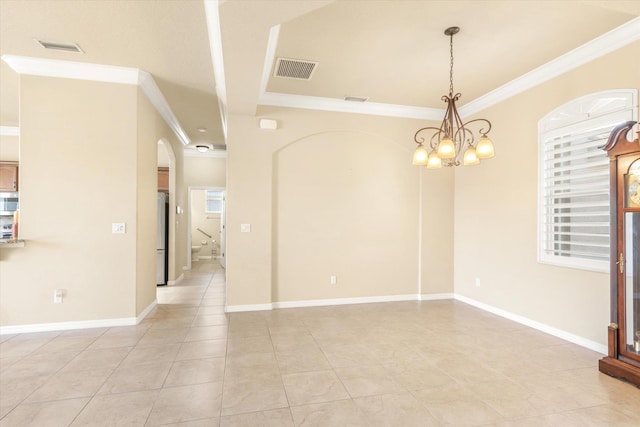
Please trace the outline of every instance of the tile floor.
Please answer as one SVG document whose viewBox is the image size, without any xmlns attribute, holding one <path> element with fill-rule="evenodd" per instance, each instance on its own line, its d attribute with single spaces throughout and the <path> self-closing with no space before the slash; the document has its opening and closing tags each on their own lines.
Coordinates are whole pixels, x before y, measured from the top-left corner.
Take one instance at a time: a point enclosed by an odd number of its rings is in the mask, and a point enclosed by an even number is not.
<svg viewBox="0 0 640 427">
<path fill-rule="evenodd" d="M 0 347 L 0 426 L 141 426 L 162 425 L 200 427 L 231 426 L 556 426 L 640 426 L 640 389 L 598 373 L 596 364 L 601 355 L 458 302 L 450 301 L 390 303 L 280 310 L 224 315 L 224 272 L 215 262 L 199 262 L 180 285 L 158 288 L 159 307 L 139 326 L 2 336 Z"/>
</svg>

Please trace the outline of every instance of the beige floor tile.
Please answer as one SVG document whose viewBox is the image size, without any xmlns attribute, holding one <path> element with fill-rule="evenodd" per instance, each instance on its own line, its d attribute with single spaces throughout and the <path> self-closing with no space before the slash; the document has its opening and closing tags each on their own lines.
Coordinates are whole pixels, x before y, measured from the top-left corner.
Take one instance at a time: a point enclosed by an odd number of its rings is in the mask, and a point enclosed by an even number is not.
<svg viewBox="0 0 640 427">
<path fill-rule="evenodd" d="M 450 384 L 455 381 L 444 372 L 430 363 L 419 360 L 394 364 L 385 364 L 384 367 L 390 374 L 394 381 L 401 385 L 408 390 L 415 390 L 444 385 Z"/>
<path fill-rule="evenodd" d="M 164 384 L 164 387 L 171 387 L 221 381 L 224 379 L 225 358 L 209 358 L 203 359 L 179 361 L 174 362 Z"/>
<path fill-rule="evenodd" d="M 290 406 L 297 406 L 314 403 L 319 403 L 347 399 L 351 398 L 333 370 L 321 371 L 287 374 L 282 376 Z"/>
<path fill-rule="evenodd" d="M 370 425 L 364 414 L 352 400 L 343 400 L 334 402 L 292 407 L 291 410 L 295 426 L 314 427 L 342 426 L 357 427 L 367 427 Z"/>
<path fill-rule="evenodd" d="M 220 421 L 220 427 L 247 427 L 251 426 L 270 427 L 292 427 L 294 426 L 290 410 L 288 408 L 266 411 L 262 411 L 245 414 L 234 415 L 230 416 L 223 416 Z"/>
<path fill-rule="evenodd" d="M 417 390 L 412 390 L 411 393 L 422 402 L 425 404 L 438 403 L 446 403 L 451 401 L 464 400 L 472 400 L 476 399 L 475 395 L 467 385 L 454 382 L 448 383 Z"/>
<path fill-rule="evenodd" d="M 503 417 L 496 411 L 487 404 L 479 400 L 459 400 L 449 402 L 425 404 L 425 406 L 438 423 L 457 427 L 474 426 L 483 426 L 481 425 L 502 421 Z"/>
<path fill-rule="evenodd" d="M 81 398 L 77 399 L 73 399 L 20 405 L 15 408 L 0 421 L 0 426 L 5 427 L 24 427 L 28 426 L 47 427 L 64 427 L 69 426 L 88 401 L 88 398 Z"/>
<path fill-rule="evenodd" d="M 81 352 L 72 352 L 40 353 L 33 353 L 25 357 L 16 363 L 12 364 L 11 368 L 7 373 L 3 374 L 3 378 L 17 378 L 23 376 L 48 375 L 53 374 L 61 369 L 77 356 Z"/>
<path fill-rule="evenodd" d="M 98 338 L 94 336 L 79 336 L 61 335 L 56 337 L 37 349 L 34 353 L 49 352 L 64 352 L 81 351 L 85 349 L 95 341 Z"/>
<path fill-rule="evenodd" d="M 20 403 L 31 394 L 47 382 L 47 380 L 53 375 L 35 375 L 31 376 L 23 376 L 11 378 L 0 378 L 0 406 L 5 407 L 14 407 Z"/>
<path fill-rule="evenodd" d="M 143 334 L 138 335 L 136 334 L 115 334 L 111 335 L 108 332 L 96 339 L 88 348 L 89 349 L 99 350 L 100 349 L 123 347 L 131 347 L 135 346 L 140 339 Z"/>
<path fill-rule="evenodd" d="M 180 349 L 181 345 L 179 344 L 169 344 L 167 345 L 134 347 L 122 361 L 121 366 L 130 366 L 141 363 L 160 362 L 170 362 L 174 361 Z"/>
<path fill-rule="evenodd" d="M 114 348 L 109 348 L 98 350 L 87 350 L 82 352 L 67 364 L 61 371 L 80 371 L 102 369 L 115 369 L 124 359 L 130 351 L 132 347 L 118 347 Z"/>
<path fill-rule="evenodd" d="M 328 346 L 330 347 L 321 346 L 326 358 L 334 368 L 338 368 L 363 365 L 364 364 L 374 364 L 379 362 L 368 350 L 365 346 L 358 344 L 350 344 L 351 345 Z"/>
<path fill-rule="evenodd" d="M 195 262 L 178 286 L 158 287 L 158 306 L 140 325 L 0 336 L 0 426 L 68 425 L 81 408 L 73 426 L 131 425 L 160 424 L 177 427 L 266 426 L 317 425 L 322 426 L 450 426 L 549 427 L 637 426 L 640 389 L 597 372 L 597 361 L 602 355 L 456 301 L 405 302 L 315 307 L 225 314 L 225 272 L 213 262 Z"/>
<path fill-rule="evenodd" d="M 82 427 L 86 426 L 97 427 L 124 426 L 143 426 L 146 421 L 160 390 L 147 391 L 98 396 L 94 396 L 70 426 L 77 427 Z"/>
<path fill-rule="evenodd" d="M 308 332 L 301 333 L 272 335 L 271 339 L 276 352 L 294 352 L 303 351 L 307 349 L 317 349 L 319 348 L 314 339 Z"/>
<path fill-rule="evenodd" d="M 38 389 L 25 400 L 25 403 L 31 403 L 85 397 L 91 397 L 104 383 L 111 373 L 113 369 L 98 369 L 87 371 L 67 371 L 58 373 L 49 379 L 43 386 Z"/>
<path fill-rule="evenodd" d="M 331 369 L 331 366 L 329 362 L 322 351 L 316 348 L 306 348 L 300 351 L 288 352 L 279 352 L 275 354 L 281 371 L 284 374 L 302 372 L 315 371 Z"/>
<path fill-rule="evenodd" d="M 223 325 L 214 325 L 212 326 L 203 326 L 193 327 L 189 329 L 189 331 L 184 340 L 186 342 L 206 340 L 219 339 L 227 339 L 227 326 Z"/>
<path fill-rule="evenodd" d="M 270 337 L 268 336 L 244 337 L 229 337 L 228 342 L 227 354 L 231 356 L 239 354 L 254 353 L 273 353 L 274 351 Z"/>
<path fill-rule="evenodd" d="M 394 380 L 391 374 L 381 365 L 364 365 L 359 366 L 340 368 L 336 368 L 335 371 L 349 393 L 351 397 L 359 397 L 406 391 L 407 390 Z"/>
<path fill-rule="evenodd" d="M 137 347 L 146 346 L 158 346 L 171 344 L 182 343 L 190 330 L 188 327 L 166 328 L 155 328 L 151 327 L 147 332 L 136 344 Z"/>
<path fill-rule="evenodd" d="M 280 378 L 276 377 L 263 378 L 254 376 L 254 380 L 234 381 L 225 380 L 224 385 L 222 405 L 222 415 L 232 415 L 249 412 L 253 412 L 274 409 L 285 408 L 289 406 L 284 387 Z"/>
<path fill-rule="evenodd" d="M 182 344 L 175 360 L 182 360 L 206 358 L 217 357 L 224 357 L 226 354 L 226 340 L 208 340 L 204 341 L 200 341 L 186 342 Z"/>
<path fill-rule="evenodd" d="M 124 393 L 136 391 L 152 390 L 161 388 L 167 376 L 172 365 L 172 362 L 152 362 L 143 364 L 136 364 L 128 366 L 120 366 L 115 370 L 98 392 L 98 394 L 107 394 Z"/>
<path fill-rule="evenodd" d="M 389 394 L 359 398 L 353 399 L 356 405 L 365 416 L 370 426 L 389 427 L 395 426 L 400 427 L 407 427 L 412 426 L 421 427 L 438 426 L 439 424 L 423 405 L 409 393 L 403 393 L 401 394 Z"/>
<path fill-rule="evenodd" d="M 229 328 L 228 333 L 230 338 L 238 338 L 261 337 L 269 337 L 269 330 L 267 325 L 264 320 L 257 322 L 240 322 L 231 320 L 229 324 Z"/>
<path fill-rule="evenodd" d="M 219 427 L 220 420 L 216 417 L 217 418 L 212 418 L 190 421 L 176 423 L 166 424 L 162 426 L 167 427 Z"/>
<path fill-rule="evenodd" d="M 239 368 L 262 368 L 268 370 L 278 370 L 278 362 L 275 353 L 271 352 L 265 353 L 239 353 L 231 355 L 227 354 L 226 361 L 226 369 L 235 370 Z"/>
<path fill-rule="evenodd" d="M 190 421 L 220 416 L 220 411 L 222 395 L 222 382 L 207 383 L 177 387 L 163 388 L 158 397 L 148 420 L 148 425 L 158 425 Z"/>
<path fill-rule="evenodd" d="M 51 340 L 51 337 L 36 338 L 28 340 L 20 340 L 18 336 L 11 339 L 0 343 L 0 357 L 4 358 L 6 357 L 21 356 L 25 356 L 31 353 Z"/>
<path fill-rule="evenodd" d="M 16 405 L 0 405 L 0 420 L 12 410 L 14 409 Z"/>
</svg>

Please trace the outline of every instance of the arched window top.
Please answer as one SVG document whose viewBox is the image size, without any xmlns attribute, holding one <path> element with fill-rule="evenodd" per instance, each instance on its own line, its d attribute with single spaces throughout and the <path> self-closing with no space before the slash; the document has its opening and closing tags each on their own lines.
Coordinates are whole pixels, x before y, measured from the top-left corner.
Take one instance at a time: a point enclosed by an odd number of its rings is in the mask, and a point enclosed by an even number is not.
<svg viewBox="0 0 640 427">
<path fill-rule="evenodd" d="M 538 235 L 538 258 L 540 262 L 606 272 L 609 267 L 609 161 L 603 148 L 612 129 L 620 123 L 637 119 L 637 89 L 619 89 L 594 93 L 575 99 L 556 108 L 539 121 L 538 146 L 538 186 L 539 190 Z"/>
<path fill-rule="evenodd" d="M 542 118 L 539 122 L 539 133 L 543 133 L 564 128 L 576 124 L 614 113 L 628 110 L 638 105 L 638 91 L 634 89 L 618 89 L 592 93 L 572 100 L 558 107 Z"/>
</svg>

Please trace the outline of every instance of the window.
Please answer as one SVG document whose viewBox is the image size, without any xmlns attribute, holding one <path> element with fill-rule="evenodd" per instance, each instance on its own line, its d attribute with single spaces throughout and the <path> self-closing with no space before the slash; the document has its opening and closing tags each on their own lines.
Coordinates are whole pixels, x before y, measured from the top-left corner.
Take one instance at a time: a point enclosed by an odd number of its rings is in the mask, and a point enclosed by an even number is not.
<svg viewBox="0 0 640 427">
<path fill-rule="evenodd" d="M 605 272 L 609 270 L 609 162 L 605 152 L 599 148 L 604 146 L 612 129 L 623 121 L 637 120 L 637 90 L 618 90 L 595 93 L 579 98 L 561 106 L 539 121 L 538 166 L 539 203 L 538 226 L 538 260 L 542 262 L 565 266 Z"/>
<path fill-rule="evenodd" d="M 222 213 L 223 202 L 224 196 L 224 192 L 221 190 L 207 190 L 206 192 L 205 213 Z"/>
</svg>

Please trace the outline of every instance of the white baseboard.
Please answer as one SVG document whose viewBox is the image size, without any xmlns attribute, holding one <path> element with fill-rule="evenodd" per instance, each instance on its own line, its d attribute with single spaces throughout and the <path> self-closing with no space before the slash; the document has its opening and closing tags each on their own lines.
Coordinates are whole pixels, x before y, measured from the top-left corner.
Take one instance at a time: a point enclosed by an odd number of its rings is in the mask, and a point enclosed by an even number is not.
<svg viewBox="0 0 640 427">
<path fill-rule="evenodd" d="M 199 255 L 198 258 L 198 260 L 210 260 L 214 257 L 210 256 L 205 256 Z"/>
<path fill-rule="evenodd" d="M 48 323 L 6 326 L 0 326 L 0 335 L 38 332 L 59 331 L 75 329 L 83 329 L 105 327 L 132 326 L 137 324 L 137 317 L 130 317 L 128 318 L 104 319 L 95 320 L 75 321 Z"/>
<path fill-rule="evenodd" d="M 225 306 L 225 312 L 242 312 L 259 311 L 272 310 L 273 306 L 269 303 L 267 304 L 260 304 L 238 305 L 229 305 Z"/>
<path fill-rule="evenodd" d="M 423 294 L 419 295 L 419 300 L 424 301 L 443 300 L 454 299 L 454 294 L 452 293 L 438 293 L 436 294 Z"/>
<path fill-rule="evenodd" d="M 6 326 L 0 326 L 0 335 L 56 331 L 60 331 L 77 329 L 101 328 L 127 326 L 133 326 L 139 324 L 157 305 L 157 300 L 154 300 L 151 304 L 136 317 L 105 319 L 101 319 L 78 321 L 74 321 L 34 324 Z"/>
<path fill-rule="evenodd" d="M 606 355 L 608 352 L 607 346 L 585 338 L 545 324 L 507 311 L 469 298 L 458 294 L 454 294 L 455 299 L 483 310 L 497 315 L 532 328 L 549 334 L 581 346 Z"/>
<path fill-rule="evenodd" d="M 182 272 L 181 274 L 176 280 L 172 281 L 167 281 L 167 285 L 176 285 L 180 283 L 184 278 L 184 274 Z"/>
<path fill-rule="evenodd" d="M 224 307 L 226 312 L 262 311 L 283 308 L 289 308 L 312 307 L 337 305 L 358 304 L 384 302 L 412 301 L 419 300 L 418 295 L 414 294 L 406 295 L 394 295 L 386 296 L 362 297 L 309 300 L 276 302 L 265 304 L 241 305 L 232 305 Z"/>
<path fill-rule="evenodd" d="M 417 300 L 418 296 L 414 294 L 410 294 L 406 295 L 393 295 L 385 296 L 363 297 L 342 298 L 332 299 L 307 300 L 295 301 L 290 301 L 276 302 L 272 303 L 273 308 L 290 308 L 309 307 L 328 306 L 337 305 L 360 304 L 386 302 L 411 301 Z"/>
<path fill-rule="evenodd" d="M 154 299 L 152 303 L 139 314 L 136 318 L 136 324 L 138 324 L 152 311 L 157 307 L 157 299 Z"/>
</svg>

